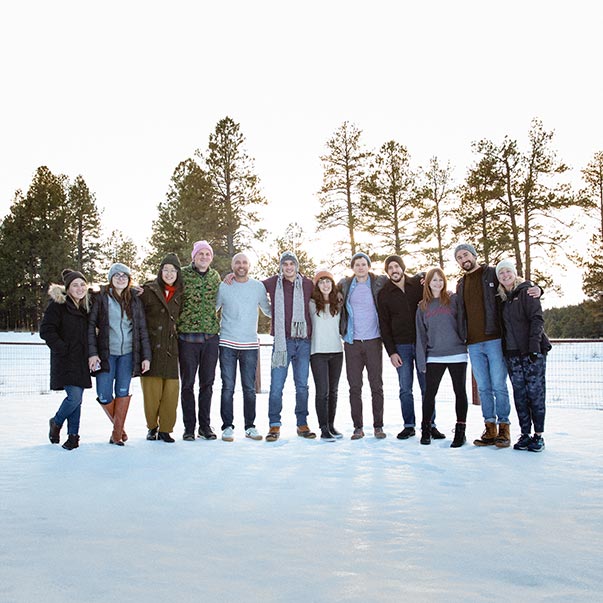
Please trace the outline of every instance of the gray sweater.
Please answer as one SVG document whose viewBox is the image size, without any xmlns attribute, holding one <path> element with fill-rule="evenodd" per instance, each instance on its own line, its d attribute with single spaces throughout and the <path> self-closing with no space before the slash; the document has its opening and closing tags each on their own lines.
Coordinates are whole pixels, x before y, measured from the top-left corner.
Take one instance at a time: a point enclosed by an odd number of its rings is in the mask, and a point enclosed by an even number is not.
<svg viewBox="0 0 603 603">
<path fill-rule="evenodd" d="M 428 358 L 433 357 L 451 356 L 466 353 L 467 349 L 460 336 L 457 307 L 458 299 L 457 294 L 452 294 L 449 306 L 443 306 L 438 299 L 432 300 L 426 310 L 422 310 L 419 305 L 416 315 L 416 329 L 417 333 L 416 348 L 416 364 L 419 371 L 425 372 Z"/>
</svg>

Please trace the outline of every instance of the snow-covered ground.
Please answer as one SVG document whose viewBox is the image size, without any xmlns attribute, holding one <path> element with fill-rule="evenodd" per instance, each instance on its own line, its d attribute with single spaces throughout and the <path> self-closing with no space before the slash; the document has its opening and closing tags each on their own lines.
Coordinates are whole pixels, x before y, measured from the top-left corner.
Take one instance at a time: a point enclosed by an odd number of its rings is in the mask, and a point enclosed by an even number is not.
<svg viewBox="0 0 603 603">
<path fill-rule="evenodd" d="M 437 405 L 438 425 L 449 438 L 422 447 L 416 437 L 402 442 L 394 437 L 402 426 L 393 368 L 384 364 L 387 439 L 349 440 L 352 429 L 344 377 L 342 377 L 337 425 L 346 438 L 333 444 L 296 437 L 292 382 L 286 382 L 283 435 L 276 444 L 243 439 L 241 393 L 236 391 L 235 442 L 183 442 L 180 415 L 176 429 L 177 443 L 147 442 L 139 380 L 132 381 L 133 400 L 126 427 L 131 440 L 122 448 L 107 444 L 111 426 L 89 390 L 84 396 L 80 448 L 70 453 L 47 441 L 48 422 L 63 397 L 61 393 L 0 396 L 3 413 L 0 458 L 0 602 L 183 600 L 187 601 L 517 601 L 600 601 L 603 588 L 603 475 L 600 437 L 603 430 L 603 412 L 549 407 L 546 426 L 546 450 L 540 454 L 471 446 L 450 450 L 454 413 L 448 385 Z M 468 433 L 470 441 L 482 432 L 480 407 L 469 406 Z M 267 392 L 258 395 L 258 429 L 267 432 Z M 214 392 L 212 418 L 217 431 L 219 427 L 219 377 Z M 371 426 L 370 405 L 366 384 L 365 424 Z M 511 436 L 518 436 L 515 414 Z M 317 427 L 313 408 L 309 425 Z"/>
</svg>

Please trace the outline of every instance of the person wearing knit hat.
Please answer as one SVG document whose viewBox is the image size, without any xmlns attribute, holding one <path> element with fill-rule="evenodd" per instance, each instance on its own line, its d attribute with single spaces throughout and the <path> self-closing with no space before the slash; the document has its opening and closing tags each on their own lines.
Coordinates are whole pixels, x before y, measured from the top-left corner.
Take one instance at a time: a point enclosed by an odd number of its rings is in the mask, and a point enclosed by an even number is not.
<svg viewBox="0 0 603 603">
<path fill-rule="evenodd" d="M 315 386 L 315 406 L 321 432 L 321 441 L 332 441 L 344 437 L 334 426 L 338 395 L 338 386 L 343 364 L 343 347 L 339 331 L 340 313 L 340 303 L 338 290 L 331 272 L 320 268 L 314 275 L 314 288 L 310 302 L 310 312 L 312 323 L 312 331 L 310 363 Z"/>
<path fill-rule="evenodd" d="M 513 391 L 515 406 L 521 430 L 521 434 L 513 449 L 540 452 L 545 448 L 543 435 L 546 410 L 545 406 L 546 380 L 546 357 L 551 345 L 544 331 L 544 320 L 540 300 L 530 296 L 527 292 L 532 283 L 518 277 L 514 263 L 506 258 L 496 265 L 496 272 L 499 282 L 499 295 L 502 300 L 502 316 L 504 356 Z M 532 427 L 535 433 L 532 437 Z"/>
<path fill-rule="evenodd" d="M 65 390 L 66 396 L 56 413 L 49 421 L 49 438 L 51 443 L 55 444 L 60 442 L 60 430 L 66 420 L 68 436 L 62 447 L 67 450 L 73 450 L 79 446 L 79 431 L 83 391 L 92 387 L 87 356 L 89 299 L 88 286 L 85 278 L 81 272 L 68 269 L 62 271 L 63 286 L 51 283 L 49 290 L 50 301 L 45 311 L 40 327 L 40 336 L 50 348 L 50 386 L 52 390 Z"/>
<path fill-rule="evenodd" d="M 144 401 L 144 409 L 148 432 L 146 440 L 158 440 L 170 443 L 176 441 L 171 437 L 176 421 L 179 391 L 178 352 L 177 323 L 180 312 L 183 289 L 180 262 L 177 254 L 169 253 L 161 261 L 158 274 L 155 280 L 145 283 L 141 297 L 143 303 L 153 354 L 153 360 L 150 370 L 140 377 Z"/>
<path fill-rule="evenodd" d="M 295 410 L 298 436 L 311 439 L 316 437 L 307 424 L 308 408 L 308 384 L 312 327 L 309 310 L 309 303 L 313 289 L 312 281 L 299 273 L 299 261 L 292 251 L 286 251 L 280 256 L 280 273 L 262 281 L 270 297 L 272 310 L 271 333 L 274 338 L 271 365 L 271 378 L 269 398 L 269 432 L 266 437 L 266 441 L 271 442 L 276 441 L 280 436 L 283 391 L 288 373 L 289 365 L 292 365 L 296 394 L 296 403 Z"/>
<path fill-rule="evenodd" d="M 219 321 L 216 311 L 216 302 L 221 279 L 219 273 L 211 267 L 214 255 L 211 245 L 205 239 L 194 243 L 191 255 L 192 262 L 181 270 L 184 288 L 180 314 L 177 325 L 178 331 L 178 352 L 181 382 L 181 402 L 184 427 L 183 440 L 194 441 L 198 418 L 198 436 L 205 440 L 213 440 L 217 438 L 210 424 L 212 394 L 219 351 Z M 199 380 L 198 411 L 197 415 L 194 387 L 198 375 Z"/>
<path fill-rule="evenodd" d="M 383 343 L 392 365 L 398 373 L 400 406 L 403 420 L 403 428 L 397 435 L 397 439 L 404 440 L 416 435 L 416 422 L 413 387 L 415 373 L 423 399 L 426 389 L 426 380 L 425 373 L 419 371 L 416 362 L 416 318 L 417 306 L 423 296 L 423 287 L 422 280 L 424 272 L 411 277 L 405 274 L 405 264 L 399 255 L 390 255 L 385 261 L 385 268 L 389 279 L 378 294 L 378 309 L 380 330 Z M 431 438 L 442 440 L 445 436 L 435 427 L 435 412 L 431 425 Z"/>
<path fill-rule="evenodd" d="M 149 371 L 151 360 L 151 349 L 145 316 L 143 303 L 139 295 L 132 295 L 130 269 L 124 264 L 114 263 L 109 270 L 109 283 L 102 287 L 91 310 L 88 323 L 88 362 L 90 371 L 96 378 L 97 399 L 113 426 L 109 442 L 122 447 L 128 439 L 124 427 L 131 399 L 130 389 L 131 379 Z"/>
<path fill-rule="evenodd" d="M 386 437 L 383 427 L 382 343 L 380 336 L 377 309 L 377 296 L 379 291 L 387 281 L 387 275 L 376 275 L 370 271 L 371 259 L 364 253 L 360 252 L 353 255 L 350 265 L 355 275 L 341 279 L 338 285 L 343 297 L 343 302 L 341 310 L 340 331 L 343 338 L 346 369 L 346 374 L 349 385 L 351 411 L 354 427 L 353 440 L 364 438 L 362 398 L 363 370 L 367 369 L 372 401 L 374 435 L 378 440 Z"/>
<path fill-rule="evenodd" d="M 455 247 L 455 259 L 465 274 L 457 281 L 458 313 L 461 328 L 461 338 L 467 343 L 473 375 L 477 384 L 485 428 L 482 436 L 474 441 L 475 446 L 496 446 L 502 448 L 510 447 L 510 401 L 507 386 L 507 369 L 503 354 L 502 341 L 502 332 L 497 294 L 498 282 L 495 267 L 484 264 L 478 264 L 476 251 L 472 245 L 464 243 Z M 539 297 L 541 292 L 540 287 L 532 287 L 529 294 Z"/>
</svg>

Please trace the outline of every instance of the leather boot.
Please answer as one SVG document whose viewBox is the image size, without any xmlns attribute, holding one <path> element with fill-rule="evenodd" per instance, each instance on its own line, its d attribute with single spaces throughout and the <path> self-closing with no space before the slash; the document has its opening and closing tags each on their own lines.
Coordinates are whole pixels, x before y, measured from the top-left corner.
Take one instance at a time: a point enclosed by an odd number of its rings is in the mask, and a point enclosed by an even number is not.
<svg viewBox="0 0 603 603">
<path fill-rule="evenodd" d="M 67 440 L 63 443 L 62 448 L 63 448 L 67 450 L 72 450 L 79 447 L 79 440 L 80 436 L 76 434 L 69 434 Z"/>
<path fill-rule="evenodd" d="M 495 446 L 497 447 L 504 448 L 509 447 L 511 443 L 510 434 L 510 425 L 506 423 L 500 423 L 499 426 L 499 430 L 498 435 L 495 440 Z"/>
<path fill-rule="evenodd" d="M 97 400 L 105 413 L 113 425 L 114 421 L 114 415 L 115 399 L 106 404 L 101 403 L 97 397 Z M 124 430 L 122 437 L 122 441 L 125 442 L 128 440 L 128 437 Z"/>
<path fill-rule="evenodd" d="M 114 398 L 114 427 L 110 441 L 110 443 L 122 446 L 124 445 L 123 436 L 123 429 L 128 411 L 131 397 L 131 395 L 127 396 Z"/>
<path fill-rule="evenodd" d="M 421 430 L 421 436 L 420 443 L 424 445 L 431 445 L 431 430 L 432 428 L 430 423 L 422 423 Z"/>
<path fill-rule="evenodd" d="M 495 440 L 497 437 L 497 427 L 496 423 L 492 422 L 485 422 L 485 429 L 481 437 L 481 438 L 474 440 L 474 445 L 479 446 L 490 446 L 495 444 Z"/>
<path fill-rule="evenodd" d="M 457 422 L 455 427 L 453 443 L 452 441 L 450 448 L 457 448 L 462 446 L 466 441 L 465 430 L 466 432 L 466 424 Z"/>
</svg>

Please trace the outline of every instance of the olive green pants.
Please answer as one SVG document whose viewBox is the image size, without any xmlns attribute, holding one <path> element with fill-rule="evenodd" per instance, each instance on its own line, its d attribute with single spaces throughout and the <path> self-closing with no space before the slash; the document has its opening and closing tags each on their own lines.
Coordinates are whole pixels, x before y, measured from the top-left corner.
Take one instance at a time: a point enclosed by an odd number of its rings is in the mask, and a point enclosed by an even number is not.
<svg viewBox="0 0 603 603">
<path fill-rule="evenodd" d="M 141 379 L 141 384 L 144 400 L 144 409 L 148 429 L 158 428 L 159 432 L 172 433 L 176 421 L 179 393 L 179 379 L 164 379 L 160 377 L 143 377 Z"/>
</svg>

